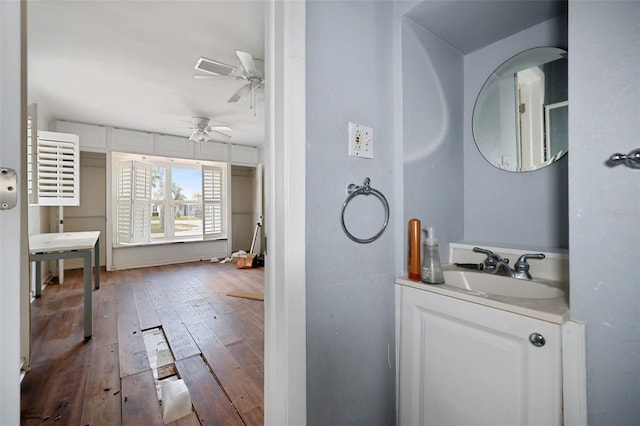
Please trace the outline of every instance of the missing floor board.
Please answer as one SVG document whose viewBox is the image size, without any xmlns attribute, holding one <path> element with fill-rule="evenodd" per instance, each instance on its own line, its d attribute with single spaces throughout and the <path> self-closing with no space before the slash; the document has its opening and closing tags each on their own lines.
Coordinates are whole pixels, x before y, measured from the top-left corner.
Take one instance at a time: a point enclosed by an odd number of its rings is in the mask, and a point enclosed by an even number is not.
<svg viewBox="0 0 640 426">
<path fill-rule="evenodd" d="M 158 400 L 162 407 L 162 412 L 163 420 L 165 424 L 173 422 L 185 416 L 189 415 L 192 411 L 192 405 L 190 395 L 187 387 L 183 380 L 178 377 L 177 370 L 174 363 L 175 359 L 162 327 L 146 329 L 142 332 L 149 363 L 152 370 L 155 383 Z"/>
</svg>

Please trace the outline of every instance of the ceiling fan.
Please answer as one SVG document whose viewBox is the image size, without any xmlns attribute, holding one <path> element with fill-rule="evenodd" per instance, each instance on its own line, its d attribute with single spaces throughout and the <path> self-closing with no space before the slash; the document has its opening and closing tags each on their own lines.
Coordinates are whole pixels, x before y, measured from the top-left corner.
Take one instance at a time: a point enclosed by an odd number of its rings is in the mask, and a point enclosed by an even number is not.
<svg viewBox="0 0 640 426">
<path fill-rule="evenodd" d="M 206 142 L 211 138 L 209 133 L 215 133 L 221 135 L 226 138 L 231 138 L 231 135 L 225 133 L 233 130 L 227 125 L 209 125 L 209 119 L 204 117 L 197 117 L 192 117 L 192 124 L 191 129 L 193 129 L 192 133 L 189 137 L 190 140 L 198 142 Z"/>
<path fill-rule="evenodd" d="M 240 68 L 236 67 L 220 62 L 201 57 L 196 61 L 195 69 L 207 73 L 193 75 L 193 79 L 211 79 L 219 77 L 232 77 L 238 79 L 243 79 L 247 81 L 227 102 L 236 102 L 242 98 L 249 98 L 250 102 L 250 107 L 254 112 L 254 116 L 257 96 L 264 89 L 264 61 L 254 58 L 250 53 L 243 51 L 237 50 L 235 51 L 240 63 Z"/>
</svg>

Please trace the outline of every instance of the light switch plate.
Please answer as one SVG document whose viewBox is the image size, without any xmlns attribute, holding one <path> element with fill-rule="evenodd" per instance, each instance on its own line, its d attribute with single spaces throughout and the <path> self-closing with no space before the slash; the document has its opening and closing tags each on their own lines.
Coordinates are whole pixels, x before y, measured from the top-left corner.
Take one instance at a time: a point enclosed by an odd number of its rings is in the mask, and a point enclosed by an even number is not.
<svg viewBox="0 0 640 426">
<path fill-rule="evenodd" d="M 373 158 L 373 137 L 372 128 L 350 122 L 348 124 L 348 134 L 349 138 L 348 153 L 349 156 L 354 156 L 364 158 Z"/>
</svg>

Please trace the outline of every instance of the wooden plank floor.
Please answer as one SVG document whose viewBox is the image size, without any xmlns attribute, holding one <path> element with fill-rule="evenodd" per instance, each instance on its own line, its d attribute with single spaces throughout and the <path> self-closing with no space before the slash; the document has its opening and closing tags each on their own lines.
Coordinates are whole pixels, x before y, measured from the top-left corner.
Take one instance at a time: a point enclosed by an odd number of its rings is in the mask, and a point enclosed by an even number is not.
<svg viewBox="0 0 640 426">
<path fill-rule="evenodd" d="M 261 425 L 263 421 L 264 331 L 264 307 L 262 301 L 225 296 L 228 291 L 264 292 L 264 269 L 238 269 L 232 264 L 213 264 L 208 261 L 101 273 L 101 289 L 93 291 L 93 339 L 83 339 L 82 270 L 66 271 L 64 285 L 47 285 L 42 297 L 32 302 L 32 368 L 21 384 L 21 425 L 55 424 L 60 425 L 162 425 L 162 408 L 158 402 L 154 381 L 144 345 L 142 331 L 162 326 L 175 359 L 176 370 L 189 389 L 193 407 L 192 414 L 171 424 L 176 425 L 222 424 L 227 425 Z"/>
</svg>

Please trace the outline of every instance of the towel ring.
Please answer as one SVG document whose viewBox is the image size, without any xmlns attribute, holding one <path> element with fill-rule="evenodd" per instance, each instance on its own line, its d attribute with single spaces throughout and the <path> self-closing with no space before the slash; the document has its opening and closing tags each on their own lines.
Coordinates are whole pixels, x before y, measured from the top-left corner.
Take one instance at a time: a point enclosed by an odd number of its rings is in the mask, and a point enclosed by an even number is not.
<svg viewBox="0 0 640 426">
<path fill-rule="evenodd" d="M 358 186 L 354 184 L 350 184 L 346 190 L 349 195 L 342 205 L 341 218 L 341 222 L 342 228 L 345 233 L 352 241 L 363 244 L 372 242 L 379 238 L 385 230 L 388 224 L 389 216 L 389 205 L 384 195 L 379 191 L 370 186 L 370 180 L 367 176 L 364 181 L 363 186 Z M 366 195 L 374 194 L 382 202 L 385 210 L 385 218 L 381 229 L 371 238 L 359 238 L 352 235 L 348 230 L 345 224 L 344 217 L 345 209 L 348 203 L 356 196 L 361 194 Z"/>
</svg>

